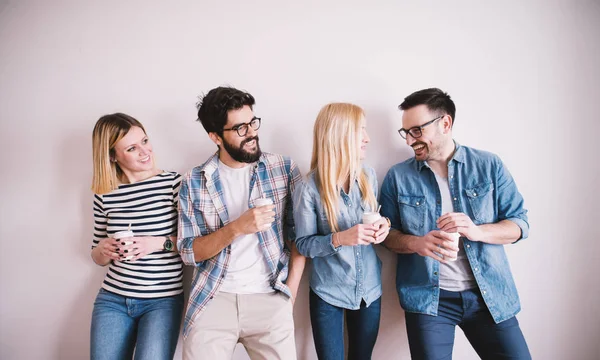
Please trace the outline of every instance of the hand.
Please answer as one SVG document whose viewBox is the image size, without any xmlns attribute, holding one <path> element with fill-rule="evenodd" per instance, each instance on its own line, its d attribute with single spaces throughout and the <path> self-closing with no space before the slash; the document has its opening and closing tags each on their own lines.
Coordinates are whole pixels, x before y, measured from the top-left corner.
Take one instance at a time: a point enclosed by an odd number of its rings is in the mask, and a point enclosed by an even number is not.
<svg viewBox="0 0 600 360">
<path fill-rule="evenodd" d="M 338 233 L 338 241 L 340 245 L 350 246 L 361 245 L 368 245 L 376 241 L 375 234 L 378 229 L 378 227 L 373 224 L 358 224 L 348 229 Z"/>
<path fill-rule="evenodd" d="M 255 207 L 250 209 L 245 212 L 237 219 L 234 222 L 241 233 L 246 234 L 253 234 L 260 231 L 266 231 L 274 220 L 275 214 L 275 205 L 265 205 L 263 206 Z"/>
<path fill-rule="evenodd" d="M 132 237 L 122 238 L 117 240 L 120 257 L 120 261 L 129 261 L 133 262 L 149 254 L 163 249 L 163 246 L 165 239 L 164 237 L 148 236 L 140 236 L 136 237 Z M 126 258 L 130 256 L 134 256 L 129 259 Z"/>
<path fill-rule="evenodd" d="M 478 226 L 474 224 L 470 217 L 463 213 L 447 213 L 438 218 L 436 222 L 439 229 L 449 233 L 456 232 L 460 233 L 462 237 L 463 236 L 472 241 L 478 241 L 484 238 L 482 230 Z"/>
<path fill-rule="evenodd" d="M 106 238 L 99 240 L 97 248 L 101 255 L 111 260 L 120 260 L 120 257 L 118 253 L 118 249 L 117 240 L 110 238 Z M 104 261 L 103 259 L 98 261 Z M 105 263 L 101 265 L 106 265 Z"/>
<path fill-rule="evenodd" d="M 444 258 L 456 258 L 459 250 L 457 246 L 453 243 L 452 237 L 445 232 L 437 230 L 433 230 L 422 237 L 418 237 L 411 244 L 410 249 L 422 256 L 428 256 L 438 261 L 445 263 L 447 262 L 440 256 L 440 254 L 444 256 Z"/>
<path fill-rule="evenodd" d="M 385 217 L 381 217 L 379 220 L 372 224 L 378 228 L 374 236 L 374 244 L 378 244 L 384 241 L 389 233 L 390 229 L 387 219 Z"/>
</svg>

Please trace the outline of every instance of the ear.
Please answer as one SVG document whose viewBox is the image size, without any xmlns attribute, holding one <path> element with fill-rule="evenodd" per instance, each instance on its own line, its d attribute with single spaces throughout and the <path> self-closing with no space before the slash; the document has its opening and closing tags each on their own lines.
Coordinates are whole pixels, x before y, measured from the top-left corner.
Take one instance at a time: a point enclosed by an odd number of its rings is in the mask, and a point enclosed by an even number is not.
<svg viewBox="0 0 600 360">
<path fill-rule="evenodd" d="M 453 120 L 451 116 L 446 114 L 443 118 L 443 126 L 444 134 L 446 134 L 450 131 L 451 131 L 453 123 Z"/>
<path fill-rule="evenodd" d="M 218 146 L 220 146 L 221 145 L 223 141 L 221 137 L 215 132 L 211 132 L 209 133 L 208 134 L 210 139 Z"/>
</svg>

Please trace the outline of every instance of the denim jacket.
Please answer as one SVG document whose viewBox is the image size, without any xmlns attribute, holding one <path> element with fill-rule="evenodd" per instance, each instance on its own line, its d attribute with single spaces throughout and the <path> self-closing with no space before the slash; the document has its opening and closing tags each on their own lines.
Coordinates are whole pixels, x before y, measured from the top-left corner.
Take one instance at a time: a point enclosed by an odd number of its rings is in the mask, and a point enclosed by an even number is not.
<svg viewBox="0 0 600 360">
<path fill-rule="evenodd" d="M 334 306 L 355 310 L 360 308 L 362 299 L 368 306 L 382 295 L 381 276 L 381 263 L 372 245 L 342 246 L 335 248 L 332 244 L 332 234 L 315 180 L 315 172 L 308 174 L 308 179 L 301 187 L 297 187 L 294 193 L 294 220 L 296 228 L 296 246 L 301 254 L 312 259 L 312 267 L 310 279 L 310 287 L 321 299 Z M 363 211 L 375 211 L 361 202 L 361 194 L 357 180 L 350 186 L 349 195 L 340 190 L 339 213 L 337 220 L 341 232 L 361 223 Z M 376 176 L 374 169 L 363 167 L 376 197 L 378 188 Z"/>
<path fill-rule="evenodd" d="M 527 212 L 523 207 L 523 199 L 512 177 L 497 155 L 456 144 L 455 154 L 448 164 L 448 181 L 455 212 L 462 212 L 469 216 L 476 225 L 493 223 L 509 219 L 521 228 L 520 240 L 528 237 L 529 227 L 527 220 Z M 437 228 L 436 221 L 442 214 L 441 197 L 434 174 L 426 163 L 412 158 L 392 167 L 383 181 L 381 192 L 382 215 L 390 218 L 393 228 L 407 234 L 422 236 Z M 484 301 L 496 323 L 509 319 L 520 311 L 519 298 L 503 246 L 468 240 L 463 237 L 463 246 Z M 429 257 L 425 257 L 415 254 L 398 254 L 396 283 L 401 305 L 405 311 L 433 315 L 437 315 L 439 299 L 439 262 Z"/>
</svg>

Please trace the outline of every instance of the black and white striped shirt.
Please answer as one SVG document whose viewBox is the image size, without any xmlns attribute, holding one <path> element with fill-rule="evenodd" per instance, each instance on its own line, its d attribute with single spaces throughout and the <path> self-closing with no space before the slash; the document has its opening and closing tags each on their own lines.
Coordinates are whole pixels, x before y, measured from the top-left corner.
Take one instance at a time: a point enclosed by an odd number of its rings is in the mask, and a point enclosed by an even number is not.
<svg viewBox="0 0 600 360">
<path fill-rule="evenodd" d="M 162 236 L 177 235 L 177 206 L 181 175 L 174 172 L 164 172 L 151 178 L 132 184 L 122 184 L 116 190 L 104 195 L 94 195 L 94 229 L 92 249 L 97 246 L 100 239 L 110 237 L 118 231 L 127 230 L 130 224 L 135 236 Z M 182 281 L 182 261 L 178 253 L 161 250 L 147 255 L 136 261 L 111 261 L 102 286 L 106 290 L 123 296 L 137 298 L 154 298 L 177 295 L 183 292 Z"/>
</svg>

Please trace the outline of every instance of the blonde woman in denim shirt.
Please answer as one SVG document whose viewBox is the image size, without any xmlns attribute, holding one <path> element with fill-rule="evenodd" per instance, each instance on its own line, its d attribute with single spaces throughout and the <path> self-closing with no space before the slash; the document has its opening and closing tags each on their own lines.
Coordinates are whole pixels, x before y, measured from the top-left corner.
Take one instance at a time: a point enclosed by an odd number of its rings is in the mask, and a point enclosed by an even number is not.
<svg viewBox="0 0 600 360">
<path fill-rule="evenodd" d="M 306 182 L 294 192 L 294 218 L 296 226 L 296 246 L 302 255 L 312 258 L 312 267 L 310 283 L 310 312 L 315 345 L 319 359 L 344 359 L 344 313 L 349 337 L 349 359 L 370 359 L 379 329 L 382 290 L 381 283 L 381 264 L 373 245 L 382 242 L 389 232 L 389 223 L 385 217 L 370 225 L 360 224 L 363 212 L 377 210 L 377 180 L 374 170 L 361 165 L 369 139 L 363 110 L 356 105 L 344 103 L 333 103 L 322 107 L 314 126 L 314 138 L 311 169 Z"/>
</svg>

